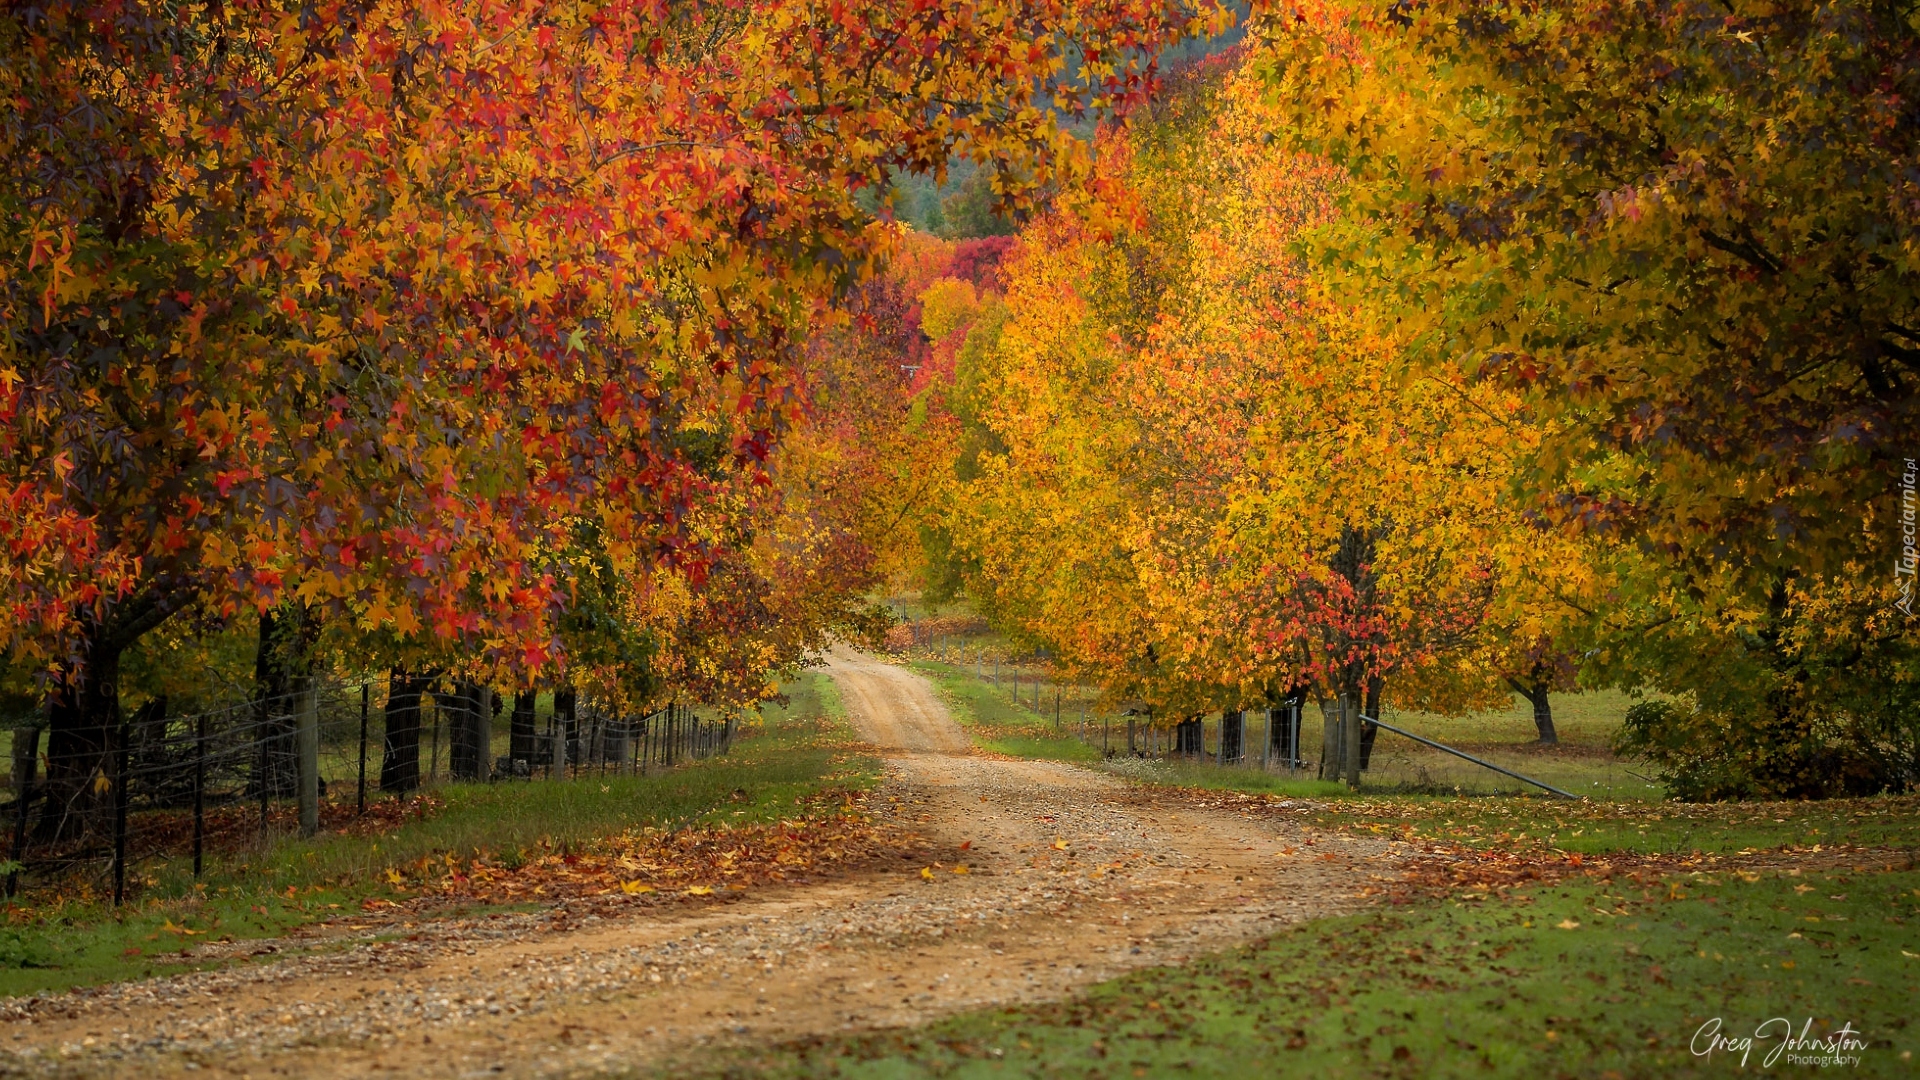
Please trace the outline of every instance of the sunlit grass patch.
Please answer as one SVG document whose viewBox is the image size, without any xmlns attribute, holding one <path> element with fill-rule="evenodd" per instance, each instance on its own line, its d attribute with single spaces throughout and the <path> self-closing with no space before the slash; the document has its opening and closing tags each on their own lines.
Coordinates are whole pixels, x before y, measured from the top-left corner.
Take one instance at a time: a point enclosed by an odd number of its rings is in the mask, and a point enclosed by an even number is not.
<svg viewBox="0 0 1920 1080">
<path fill-rule="evenodd" d="M 958 666 L 932 661 L 915 661 L 909 666 L 932 681 L 956 720 L 982 749 L 1019 757 L 1091 762 L 1101 757 L 1099 749 L 1074 736 L 1064 710 L 1058 718 L 1047 708 L 1052 702 L 1043 696 L 1042 709 L 1037 711 L 1026 701 L 1016 701 L 1009 694 Z"/>
</svg>

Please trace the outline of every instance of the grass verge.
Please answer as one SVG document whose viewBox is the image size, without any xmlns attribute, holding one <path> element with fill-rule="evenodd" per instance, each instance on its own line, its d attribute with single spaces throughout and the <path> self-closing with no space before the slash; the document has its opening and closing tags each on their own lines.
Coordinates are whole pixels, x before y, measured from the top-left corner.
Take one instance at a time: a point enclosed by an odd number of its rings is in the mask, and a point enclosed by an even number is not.
<svg viewBox="0 0 1920 1080">
<path fill-rule="evenodd" d="M 1732 855 L 1770 850 L 1814 853 L 1844 847 L 1920 849 L 1920 796 L 1892 796 L 1812 802 L 1690 804 L 1631 802 L 1567 801 L 1545 798 L 1459 798 L 1408 796 L 1385 798 L 1356 797 L 1325 801 L 1313 810 L 1308 819 L 1321 827 L 1442 843 L 1491 852 L 1555 851 L 1579 854 L 1681 855 Z"/>
<path fill-rule="evenodd" d="M 1920 915 L 1920 872 L 1780 872 L 1763 875 L 1709 874 L 1678 881 L 1621 878 L 1571 881 L 1498 900 L 1438 902 L 1307 923 L 1248 949 L 1118 979 L 1063 1003 L 967 1014 L 919 1029 L 812 1041 L 742 1056 L 715 1072 L 730 1076 L 887 1078 L 916 1076 L 1477 1077 L 1583 1076 L 1600 1078 L 1722 1076 L 1741 1070 L 1740 1049 L 1709 1049 L 1713 1033 L 1753 1041 L 1746 1068 L 1795 1067 L 1781 1046 L 1787 1033 L 1822 1038 L 1847 1025 L 1854 1041 L 1837 1052 L 1859 1059 L 1853 1075 L 1910 1075 L 1920 1043 L 1920 954 L 1913 942 Z"/>
<path fill-rule="evenodd" d="M 379 832 L 282 839 L 266 850 L 214 860 L 198 885 L 177 867 L 153 871 L 138 899 L 117 910 L 89 897 L 40 896 L 7 905 L 0 927 L 0 996 L 12 996 L 213 966 L 179 956 L 198 942 L 273 937 L 353 911 L 363 900 L 392 894 L 385 870 L 426 860 L 487 855 L 509 864 L 533 851 L 587 845 L 635 828 L 674 829 L 720 823 L 751 824 L 779 821 L 797 806 L 830 790 L 869 788 L 881 777 L 878 762 L 849 752 L 852 740 L 825 677 L 810 672 L 787 688 L 791 705 L 766 711 L 766 725 L 739 738 L 730 754 L 651 776 L 443 786 L 432 791 L 433 811 Z M 474 905 L 449 905 L 443 914 L 469 914 Z"/>
<path fill-rule="evenodd" d="M 1056 729 L 1054 716 L 1039 712 L 957 666 L 930 660 L 915 660 L 907 666 L 932 681 L 957 721 L 981 748 L 1015 757 L 1073 761 L 1097 761 L 1101 756 L 1098 749 L 1079 740 L 1063 727 Z"/>
</svg>

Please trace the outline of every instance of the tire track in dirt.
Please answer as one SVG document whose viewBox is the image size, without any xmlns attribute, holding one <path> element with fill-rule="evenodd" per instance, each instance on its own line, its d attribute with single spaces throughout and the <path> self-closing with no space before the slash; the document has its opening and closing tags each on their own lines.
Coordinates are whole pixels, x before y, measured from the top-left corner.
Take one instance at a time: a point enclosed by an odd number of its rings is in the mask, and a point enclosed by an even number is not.
<svg viewBox="0 0 1920 1080">
<path fill-rule="evenodd" d="M 337 953 L 87 990 L 14 1004 L 0 1031 L 0 1075 L 171 1076 L 578 1076 L 667 1062 L 717 1043 L 762 1043 L 837 1031 L 920 1023 L 961 1009 L 1062 997 L 1090 983 L 1244 942 L 1290 922 L 1359 908 L 1362 883 L 1404 857 L 1391 841 L 1345 838 L 1273 816 L 1155 805 L 1117 778 L 1069 765 L 978 755 L 924 679 L 895 666 L 841 648 L 828 663 L 855 728 L 887 758 L 888 777 L 871 808 L 928 838 L 938 863 L 915 861 L 852 881 L 764 890 L 737 900 L 579 922 L 561 931 L 540 915 L 422 924 L 419 941 L 356 944 Z"/>
</svg>

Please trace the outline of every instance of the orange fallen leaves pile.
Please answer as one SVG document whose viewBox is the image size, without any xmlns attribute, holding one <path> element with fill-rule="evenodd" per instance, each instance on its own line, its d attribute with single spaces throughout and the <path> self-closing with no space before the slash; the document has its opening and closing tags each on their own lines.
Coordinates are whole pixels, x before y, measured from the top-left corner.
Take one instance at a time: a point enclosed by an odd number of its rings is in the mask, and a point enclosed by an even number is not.
<svg viewBox="0 0 1920 1080">
<path fill-rule="evenodd" d="M 922 848 L 921 838 L 853 812 L 827 810 L 773 823 L 700 825 L 671 831 L 638 829 L 578 850 L 549 849 L 515 862 L 490 857 L 425 859 L 387 871 L 387 880 L 396 890 L 430 898 L 499 903 L 541 902 L 599 897 L 614 901 L 631 901 L 650 896 L 710 896 L 754 886 L 864 869 Z M 388 905 L 375 899 L 362 906 L 372 909 Z"/>
<path fill-rule="evenodd" d="M 323 799 L 319 805 L 321 832 L 374 837 L 438 814 L 445 802 L 438 794 L 420 792 L 403 799 L 378 796 L 369 799 L 365 813 L 358 812 L 349 792 L 346 799 Z M 258 803 L 238 802 L 208 807 L 205 814 L 205 842 L 207 851 L 232 854 L 257 844 L 262 830 Z M 161 811 L 135 815 L 129 826 L 138 849 L 182 854 L 191 848 L 192 814 L 179 811 Z M 267 829 L 280 836 L 297 832 L 299 825 L 297 805 L 278 800 L 270 805 Z"/>
</svg>

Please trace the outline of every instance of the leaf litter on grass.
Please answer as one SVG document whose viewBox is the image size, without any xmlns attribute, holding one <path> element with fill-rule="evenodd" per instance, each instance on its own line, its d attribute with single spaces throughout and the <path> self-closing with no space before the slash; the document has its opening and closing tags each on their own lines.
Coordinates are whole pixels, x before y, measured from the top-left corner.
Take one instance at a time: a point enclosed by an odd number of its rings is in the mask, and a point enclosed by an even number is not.
<svg viewBox="0 0 1920 1080">
<path fill-rule="evenodd" d="M 766 823 L 705 823 L 674 829 L 645 827 L 583 845 L 551 847 L 510 860 L 488 855 L 427 857 L 389 871 L 388 880 L 398 894 L 412 893 L 413 906 L 453 902 L 495 904 L 589 900 L 617 902 L 655 895 L 707 896 L 780 882 L 800 883 L 822 874 L 845 872 L 897 859 L 902 851 L 919 852 L 926 845 L 917 835 L 870 818 L 859 806 L 860 792 L 839 793 L 839 804 Z M 370 912 L 403 906 L 390 898 L 370 898 L 361 907 Z"/>
</svg>

